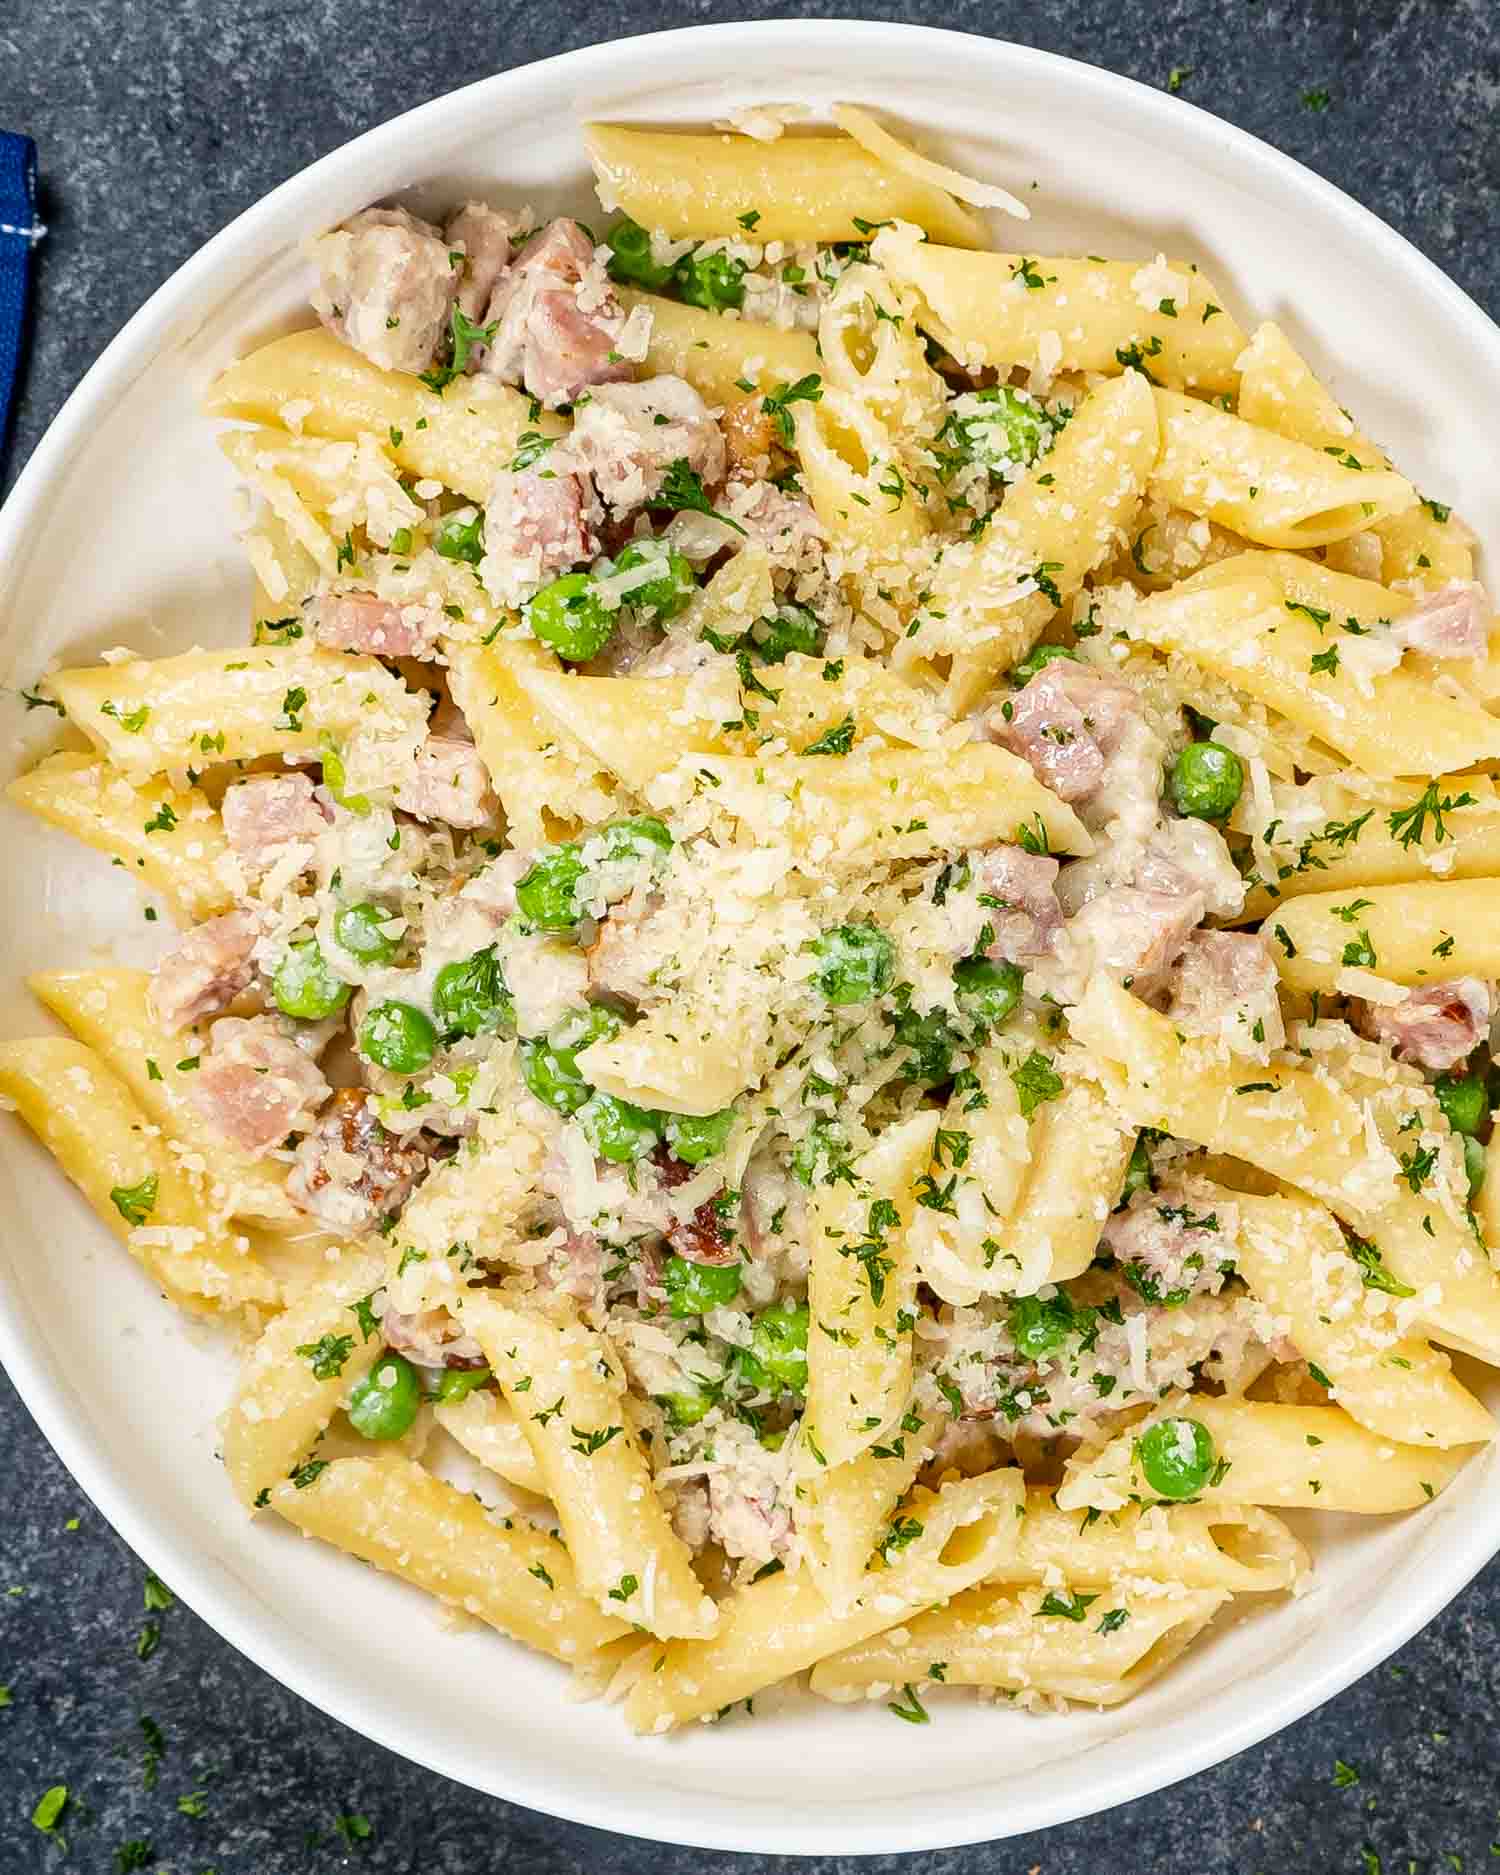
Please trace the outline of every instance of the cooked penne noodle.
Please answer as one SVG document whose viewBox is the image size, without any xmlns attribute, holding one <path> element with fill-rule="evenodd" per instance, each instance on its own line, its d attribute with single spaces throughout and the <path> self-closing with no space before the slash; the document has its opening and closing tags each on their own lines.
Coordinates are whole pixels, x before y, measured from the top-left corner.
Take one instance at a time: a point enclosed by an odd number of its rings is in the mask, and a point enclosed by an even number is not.
<svg viewBox="0 0 1500 1875">
<path fill-rule="evenodd" d="M 108 1227 L 171 1300 L 192 1313 L 274 1310 L 280 1302 L 279 1286 L 232 1237 L 212 1222 L 199 1190 L 123 1082 L 99 1053 L 72 1039 L 48 1038 L 0 1043 L 0 1090 Z"/>
<path fill-rule="evenodd" d="M 1284 983 L 1297 990 L 1338 992 L 1346 970 L 1365 969 L 1394 984 L 1413 985 L 1468 976 L 1500 978 L 1500 877 L 1367 886 L 1351 897 L 1339 892 L 1306 893 L 1277 911 L 1278 924 L 1291 945 L 1277 944 L 1277 966 Z"/>
<path fill-rule="evenodd" d="M 605 208 L 619 208 L 644 227 L 674 236 L 708 240 L 734 229 L 748 213 L 756 218 L 748 225 L 758 241 L 811 242 L 858 241 L 874 223 L 896 219 L 914 223 L 937 239 L 977 247 L 983 239 L 980 222 L 944 190 L 906 174 L 869 154 L 852 136 L 784 136 L 770 142 L 739 135 L 648 131 L 596 123 L 586 126 L 584 140 Z"/>
<path fill-rule="evenodd" d="M 919 1609 L 942 1603 L 995 1573 L 1014 1550 L 1023 1492 L 1019 1471 L 1007 1470 L 947 1485 L 937 1494 L 917 1491 L 902 1509 L 903 1520 L 918 1526 L 888 1565 L 870 1570 L 863 1596 L 843 1614 L 831 1610 L 808 1570 L 783 1571 L 738 1590 L 720 1606 L 720 1629 L 710 1640 L 677 1642 L 654 1654 L 625 1699 L 625 1716 L 635 1731 L 655 1734 L 719 1711 L 809 1667 L 834 1652 L 885 1631 Z"/>
<path fill-rule="evenodd" d="M 1141 1441 L 1152 1426 L 1164 1420 L 1188 1419 L 1206 1429 L 1216 1458 L 1215 1477 L 1195 1491 L 1205 1503 L 1311 1508 L 1380 1515 L 1419 1506 L 1446 1488 L 1467 1456 L 1464 1451 L 1429 1449 L 1399 1443 L 1365 1428 L 1338 1406 L 1299 1406 L 1185 1394 L 1167 1401 L 1091 1458 L 1070 1461 L 1056 1495 L 1059 1507 L 1073 1512 L 1093 1507 L 1106 1512 L 1158 1497 L 1141 1458 Z"/>
<path fill-rule="evenodd" d="M 232 876 L 226 869 L 227 845 L 218 814 L 197 786 L 175 786 L 163 776 L 133 781 L 93 755 L 58 752 L 6 786 L 9 799 L 88 844 L 115 857 L 134 875 L 166 898 L 178 922 L 186 927 L 229 909 L 233 901 Z"/>
<path fill-rule="evenodd" d="M 1235 390 L 1245 336 L 1211 282 L 1189 263 L 1117 261 L 966 251 L 912 238 L 908 230 L 894 227 L 878 233 L 871 251 L 878 263 L 919 296 L 919 322 L 963 365 L 1119 373 L 1135 358 L 1157 383 L 1212 395 Z"/>
<path fill-rule="evenodd" d="M 616 1612 L 661 1637 L 711 1635 L 718 1625 L 718 1611 L 696 1582 L 687 1550 L 673 1529 L 651 1481 L 651 1472 L 625 1408 L 625 1385 L 606 1341 L 576 1321 L 561 1327 L 533 1312 L 510 1308 L 476 1290 L 465 1298 L 464 1321 L 480 1342 L 533 1451 L 538 1470 L 555 1505 L 579 1587 L 607 1615 Z"/>
<path fill-rule="evenodd" d="M 930 1160 L 937 1116 L 921 1114 L 887 1132 L 857 1165 L 855 1182 L 823 1193 L 811 1210 L 807 1403 L 802 1436 L 817 1466 L 836 1467 L 894 1434 L 910 1393 L 912 1352 L 907 1319 L 912 1313 L 918 1272 L 911 1234 L 916 1182 Z"/>
<path fill-rule="evenodd" d="M 498 1520 L 475 1500 L 408 1459 L 386 1456 L 337 1458 L 305 1480 L 279 1483 L 271 1493 L 270 1506 L 306 1534 L 314 1535 L 435 1596 L 439 1601 L 567 1664 L 587 1666 L 604 1646 L 630 1632 L 626 1620 L 601 1613 L 576 1586 L 570 1553 L 557 1538 L 518 1519 Z"/>
<path fill-rule="evenodd" d="M 839 1702 L 881 1697 L 922 1682 L 985 1687 L 1064 1698 L 1083 1704 L 1109 1707 L 1133 1696 L 1175 1660 L 1230 1599 L 1226 1591 L 1211 1589 L 1140 1590 L 1096 1597 L 979 1587 L 937 1610 L 823 1660 L 812 1672 L 812 1691 Z M 1072 1611 L 1097 1599 L 1101 1610 L 1096 1621 L 1091 1607 L 1080 1620 Z"/>
</svg>

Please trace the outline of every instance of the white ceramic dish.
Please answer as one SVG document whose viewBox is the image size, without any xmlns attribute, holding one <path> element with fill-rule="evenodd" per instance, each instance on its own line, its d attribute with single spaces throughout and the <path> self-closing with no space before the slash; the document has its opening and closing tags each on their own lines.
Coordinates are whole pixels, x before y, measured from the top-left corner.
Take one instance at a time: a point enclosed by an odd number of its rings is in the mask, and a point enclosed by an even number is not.
<svg viewBox="0 0 1500 1875">
<path fill-rule="evenodd" d="M 194 403 L 210 376 L 251 343 L 306 319 L 300 239 L 387 194 L 437 206 L 475 189 L 555 211 L 587 200 L 580 118 L 706 123 L 752 100 L 861 101 L 916 129 L 938 155 L 1016 188 L 1033 206 L 1029 250 L 1181 255 L 1201 261 L 1245 316 L 1275 317 L 1422 487 L 1499 526 L 1500 330 L 1410 246 L 1354 203 L 1286 158 L 1175 98 L 1049 55 L 980 39 L 892 25 L 788 22 L 694 29 L 591 48 L 489 79 L 373 131 L 290 181 L 220 234 L 157 293 L 90 371 L 34 456 L 0 519 L 0 681 L 16 689 L 53 659 L 85 660 L 118 641 L 157 653 L 242 637 L 250 586 L 232 530 L 231 478 Z M 1316 1592 L 1219 1632 L 1125 1709 L 1041 1719 L 934 1698 L 930 1727 L 899 1725 L 879 1705 L 855 1711 L 800 1705 L 664 1741 L 631 1739 L 612 1710 L 568 1702 L 561 1672 L 484 1632 L 444 1632 L 424 1598 L 263 1518 L 251 1525 L 236 1510 L 215 1459 L 215 1421 L 230 1388 L 230 1361 L 210 1336 L 173 1317 L 18 1126 L 0 1126 L 0 1179 L 15 1194 L 0 1223 L 0 1356 L 59 1455 L 122 1535 L 217 1631 L 287 1685 L 355 1729 L 466 1784 L 558 1815 L 649 1837 L 762 1853 L 902 1851 L 1003 1836 L 1109 1807 L 1218 1761 L 1292 1721 L 1366 1671 L 1438 1611 L 1500 1545 L 1496 1455 L 1473 1464 L 1434 1508 L 1404 1520 L 1304 1519 L 1319 1562 Z M 24 971 L 112 949 L 137 962 L 164 928 L 145 923 L 132 884 L 105 861 L 1 808 L 0 1031 L 18 1035 L 43 1026 L 19 982 Z"/>
</svg>

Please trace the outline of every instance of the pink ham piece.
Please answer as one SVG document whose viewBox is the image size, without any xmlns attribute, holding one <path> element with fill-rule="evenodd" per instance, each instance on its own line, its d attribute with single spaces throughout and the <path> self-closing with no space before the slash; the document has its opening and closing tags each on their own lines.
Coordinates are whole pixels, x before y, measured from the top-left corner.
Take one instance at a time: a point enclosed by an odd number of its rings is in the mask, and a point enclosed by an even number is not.
<svg viewBox="0 0 1500 1875">
<path fill-rule="evenodd" d="M 1453 581 L 1427 595 L 1411 610 L 1392 624 L 1390 638 L 1404 647 L 1437 659 L 1480 659 L 1487 655 L 1492 620 L 1482 587 L 1475 581 Z"/>
<path fill-rule="evenodd" d="M 286 1033 L 278 1017 L 260 1016 L 249 1019 L 225 1017 L 212 1024 L 209 1046 L 189 1087 L 193 1103 L 219 1136 L 255 1158 L 285 1141 L 289 1134 L 313 1124 L 315 1113 L 328 1094 L 329 1086 L 315 1060 Z"/>
<path fill-rule="evenodd" d="M 1000 900 L 1000 905 L 984 904 L 984 919 L 994 932 L 985 954 L 993 960 L 1019 962 L 1046 954 L 1063 920 L 1055 889 L 1060 864 L 1055 858 L 1030 854 L 1018 846 L 999 845 L 976 856 L 973 867 L 974 885 L 982 898 Z"/>
<path fill-rule="evenodd" d="M 1176 967 L 1167 1012 L 1183 1033 L 1220 1036 L 1234 1052 L 1266 1057 L 1269 1050 L 1281 1046 L 1285 1038 L 1278 992 L 1278 972 L 1266 942 L 1259 934 L 1200 930 L 1191 935 Z"/>
<path fill-rule="evenodd" d="M 471 323 L 478 323 L 510 261 L 516 236 L 524 225 L 518 217 L 495 211 L 484 203 L 471 202 L 447 221 L 442 238 L 450 256 L 462 250 L 462 264 L 455 269 L 458 278 L 457 302 Z"/>
<path fill-rule="evenodd" d="M 445 1308 L 435 1307 L 405 1315 L 388 1309 L 381 1319 L 381 1330 L 388 1345 L 420 1366 L 447 1367 L 475 1371 L 489 1365 L 477 1340 L 463 1333 L 455 1319 Z"/>
<path fill-rule="evenodd" d="M 1083 981 L 1096 970 L 1109 974 L 1144 999 L 1158 992 L 1203 915 L 1204 903 L 1201 894 L 1178 895 L 1124 887 L 1104 892 L 1081 908 L 1065 927 L 1055 946 L 1058 954 Z"/>
<path fill-rule="evenodd" d="M 603 515 L 590 478 L 565 449 L 556 446 L 530 467 L 500 470 L 490 491 L 485 520 L 485 557 L 480 566 L 481 578 L 490 595 L 503 604 L 518 605 L 553 576 L 592 558 L 600 551 L 596 530 Z"/>
<path fill-rule="evenodd" d="M 1127 1271 L 1129 1279 L 1148 1303 L 1177 1306 L 1193 1293 L 1222 1287 L 1219 1262 L 1232 1260 L 1232 1245 L 1239 1228 L 1238 1208 L 1215 1197 L 1212 1205 L 1202 1202 L 1190 1187 L 1163 1185 L 1159 1190 L 1135 1193 L 1127 1207 L 1110 1215 L 1099 1241 Z"/>
<path fill-rule="evenodd" d="M 148 996 L 152 1014 L 163 1027 L 175 1033 L 223 1009 L 251 985 L 255 972 L 250 958 L 258 936 L 257 920 L 249 912 L 237 910 L 216 917 L 191 929 L 157 965 Z"/>
<path fill-rule="evenodd" d="M 369 593 L 329 593 L 319 598 L 314 633 L 317 643 L 325 648 L 388 657 L 431 658 L 446 624 L 442 614 L 422 604 L 399 606 Z"/>
<path fill-rule="evenodd" d="M 787 494 L 767 481 L 748 483 L 732 479 L 726 487 L 722 509 L 745 529 L 747 538 L 765 548 L 775 567 L 795 569 L 826 537 L 808 500 Z"/>
<path fill-rule="evenodd" d="M 430 366 L 448 323 L 459 277 L 438 229 L 402 210 L 369 209 L 315 243 L 321 282 L 313 297 L 313 305 L 327 329 L 383 369 L 419 374 Z"/>
<path fill-rule="evenodd" d="M 360 1232 L 374 1228 L 385 1215 L 401 1208 L 429 1166 L 427 1153 L 388 1132 L 380 1123 L 371 1094 L 364 1089 L 338 1089 L 314 1127 L 298 1145 L 287 1185 L 288 1195 L 300 1208 L 337 1231 Z"/>
<path fill-rule="evenodd" d="M 1471 976 L 1412 988 L 1399 1005 L 1371 1004 L 1367 1006 L 1367 1030 L 1405 1060 L 1432 1071 L 1448 1071 L 1464 1060 L 1488 1033 L 1492 1006 L 1491 990 L 1488 983 Z"/>
<path fill-rule="evenodd" d="M 575 221 L 558 217 L 530 239 L 497 284 L 483 322 L 498 328 L 484 355 L 482 370 L 508 383 L 521 385 L 548 408 L 571 402 L 590 386 L 630 379 L 634 367 L 616 351 L 624 325 L 623 309 L 594 255 L 593 243 Z"/>
<path fill-rule="evenodd" d="M 635 384 L 600 384 L 574 417 L 573 448 L 591 471 L 600 494 L 618 516 L 641 508 L 659 492 L 667 468 L 681 458 L 710 487 L 724 478 L 726 458 L 723 436 L 699 393 L 681 378 L 666 373 Z"/>
<path fill-rule="evenodd" d="M 537 1271 L 538 1282 L 544 1287 L 584 1302 L 597 1302 L 602 1296 L 603 1250 L 598 1238 L 591 1232 L 574 1230 L 571 1226 L 565 1226 L 565 1241 L 550 1252 L 545 1264 Z"/>
<path fill-rule="evenodd" d="M 256 776 L 228 787 L 221 805 L 222 824 L 231 847 L 246 868 L 257 873 L 269 870 L 291 845 L 315 843 L 332 819 L 316 798 L 312 780 L 301 772 L 278 776 Z"/>
<path fill-rule="evenodd" d="M 1141 711 L 1135 689 L 1117 678 L 1093 671 L 1071 660 L 1059 659 L 1048 663 L 1008 702 L 990 713 L 985 727 L 991 739 L 1025 759 L 1040 780 L 1066 802 L 1082 802 L 1097 793 L 1105 777 L 1107 759 L 1118 745 L 1127 721 Z"/>
<path fill-rule="evenodd" d="M 484 764 L 472 742 L 430 735 L 416 751 L 414 773 L 399 783 L 395 795 L 395 807 L 421 820 L 441 822 L 456 828 L 471 829 L 487 824 L 497 810 Z"/>
</svg>

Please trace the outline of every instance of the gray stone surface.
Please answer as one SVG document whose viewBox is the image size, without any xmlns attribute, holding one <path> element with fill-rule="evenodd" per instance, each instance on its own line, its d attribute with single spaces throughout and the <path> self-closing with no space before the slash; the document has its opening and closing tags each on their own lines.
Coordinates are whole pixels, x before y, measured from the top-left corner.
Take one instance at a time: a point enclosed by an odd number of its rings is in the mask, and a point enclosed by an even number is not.
<svg viewBox="0 0 1500 1875">
<path fill-rule="evenodd" d="M 0 1874 L 109 1872 L 129 1840 L 154 1845 L 145 1867 L 183 1875 L 283 1875 L 357 1867 L 375 1875 L 471 1875 L 503 1867 L 534 1875 L 693 1875 L 732 1868 L 739 1859 L 653 1847 L 552 1821 L 466 1792 L 390 1756 L 312 1711 L 230 1650 L 180 1605 L 147 1616 L 141 1568 L 60 1468 L 6 1383 L 0 1385 L 0 1682 Z M 8 0 L 0 8 L 0 124 L 31 133 L 40 144 L 51 235 L 41 253 L 38 330 L 8 469 L 13 476 L 88 363 L 148 293 L 216 229 L 278 181 L 358 131 L 485 72 L 618 34 L 734 16 L 748 7 L 585 0 L 567 12 L 457 0 L 422 8 L 385 0 Z M 917 19 L 1026 41 L 1163 85 L 1173 67 L 1188 69 L 1182 94 L 1270 140 L 1377 209 L 1494 312 L 1500 303 L 1500 15 L 1496 0 L 1160 0 L 1016 0 L 1010 5 L 869 4 L 769 8 L 765 12 Z M 1106 1816 L 1005 1844 L 909 1859 L 922 1875 L 1198 1874 L 1415 1875 L 1490 1867 L 1499 1856 L 1500 1570 L 1493 1565 L 1418 1641 L 1318 1714 L 1213 1772 Z M 31 1806 L 56 1781 L 73 1791 L 65 1851 L 31 1828 Z M 166 1744 L 151 1788 L 141 1718 L 157 1724 Z M 371 1834 L 351 1847 L 334 1829 L 340 1812 L 368 1817 Z M 161 1625 L 157 1650 L 137 1658 L 145 1620 Z M 1359 1783 L 1335 1787 L 1335 1758 L 1357 1767 Z M 1301 101 L 1319 89 L 1330 95 L 1324 111 Z"/>
</svg>

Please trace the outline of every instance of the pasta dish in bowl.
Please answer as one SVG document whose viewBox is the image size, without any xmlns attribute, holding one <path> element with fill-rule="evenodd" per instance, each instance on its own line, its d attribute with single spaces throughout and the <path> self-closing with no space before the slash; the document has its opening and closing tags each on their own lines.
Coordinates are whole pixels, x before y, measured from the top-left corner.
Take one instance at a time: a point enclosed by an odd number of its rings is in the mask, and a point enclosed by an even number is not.
<svg viewBox="0 0 1500 1875">
<path fill-rule="evenodd" d="M 599 212 L 548 215 L 501 189 L 356 210 L 307 244 L 304 320 L 220 363 L 202 417 L 240 485 L 254 608 L 247 640 L 144 657 L 135 643 L 27 674 L 70 735 L 11 783 L 11 800 L 110 856 L 161 896 L 178 930 L 148 970 L 68 958 L 27 978 L 66 1033 L 0 1042 L 0 1090 L 169 1302 L 227 1328 L 243 1360 L 218 1436 L 226 1484 L 266 1540 L 279 1519 L 551 1658 L 638 1734 L 831 1701 L 926 1724 L 966 1687 L 1050 1723 L 1127 1701 L 1194 1646 L 1317 1581 L 1307 1512 L 1425 1515 L 1494 1432 L 1474 1362 L 1500 1362 L 1500 1205 L 1488 1052 L 1500 901 L 1499 671 L 1471 533 L 1343 410 L 1293 341 L 1188 258 L 1023 250 L 1025 201 L 922 156 L 875 111 L 836 104 L 817 127 L 767 105 L 690 129 L 586 124 Z"/>
</svg>

